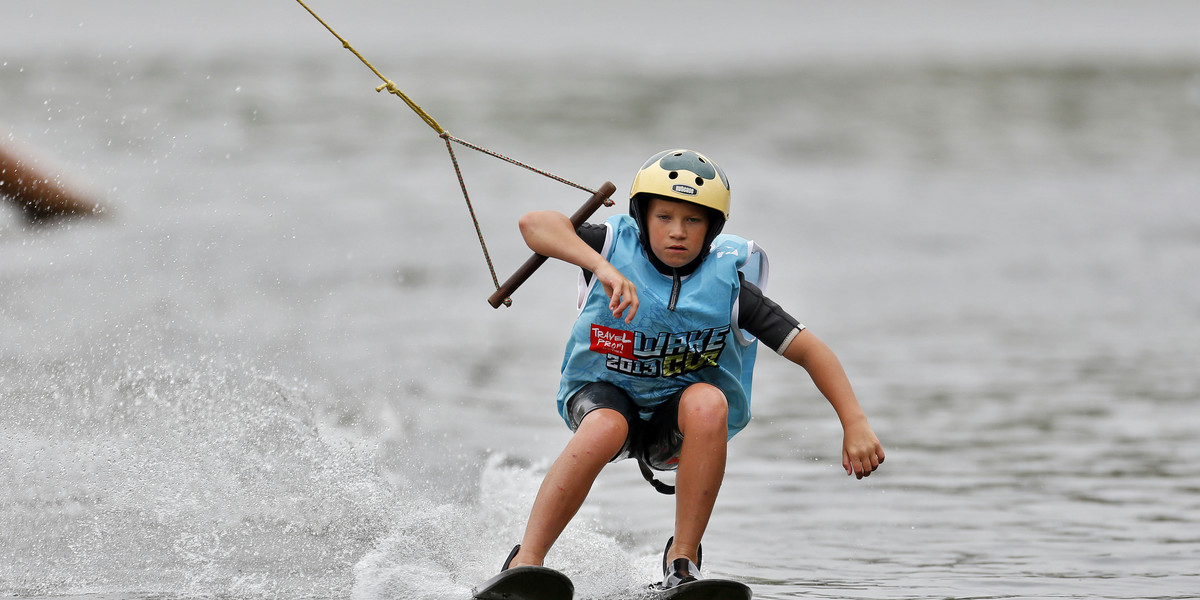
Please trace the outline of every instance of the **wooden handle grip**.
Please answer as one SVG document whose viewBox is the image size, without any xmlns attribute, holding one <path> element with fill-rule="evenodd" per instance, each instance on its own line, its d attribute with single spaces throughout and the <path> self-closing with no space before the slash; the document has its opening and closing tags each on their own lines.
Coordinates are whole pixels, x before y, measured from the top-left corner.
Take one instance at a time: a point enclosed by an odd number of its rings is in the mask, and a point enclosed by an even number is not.
<svg viewBox="0 0 1200 600">
<path fill-rule="evenodd" d="M 535 253 L 528 259 L 492 294 L 488 298 L 488 303 L 494 308 L 498 308 L 501 304 L 511 304 L 510 296 L 518 288 L 547 260 L 546 256 Z M 570 218 L 573 227 L 577 229 L 593 215 L 609 198 L 616 190 L 615 186 L 610 182 L 605 182 Z"/>
</svg>

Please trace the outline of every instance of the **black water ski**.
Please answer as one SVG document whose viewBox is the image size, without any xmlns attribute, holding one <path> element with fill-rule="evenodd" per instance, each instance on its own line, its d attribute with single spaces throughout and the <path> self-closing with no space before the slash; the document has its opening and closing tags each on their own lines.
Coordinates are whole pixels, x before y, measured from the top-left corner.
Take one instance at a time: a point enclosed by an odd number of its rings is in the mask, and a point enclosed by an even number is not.
<svg viewBox="0 0 1200 600">
<path fill-rule="evenodd" d="M 740 582 L 720 579 L 703 579 L 682 584 L 673 588 L 664 590 L 660 589 L 655 596 L 655 600 L 752 600 L 752 591 L 748 586 Z"/>
<path fill-rule="evenodd" d="M 574 585 L 567 576 L 553 569 L 537 566 L 519 566 L 502 571 L 473 590 L 473 598 L 480 600 L 572 600 Z"/>
</svg>

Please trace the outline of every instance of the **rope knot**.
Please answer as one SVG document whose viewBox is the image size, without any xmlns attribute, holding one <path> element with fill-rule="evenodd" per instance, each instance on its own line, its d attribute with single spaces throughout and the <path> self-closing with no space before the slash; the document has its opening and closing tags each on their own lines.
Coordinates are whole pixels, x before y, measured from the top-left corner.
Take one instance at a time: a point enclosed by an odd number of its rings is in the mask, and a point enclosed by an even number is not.
<svg viewBox="0 0 1200 600">
<path fill-rule="evenodd" d="M 384 79 L 385 83 L 376 87 L 376 91 L 378 92 L 382 91 L 386 88 L 388 91 L 390 93 L 399 95 L 399 91 L 395 83 L 389 79 Z"/>
</svg>

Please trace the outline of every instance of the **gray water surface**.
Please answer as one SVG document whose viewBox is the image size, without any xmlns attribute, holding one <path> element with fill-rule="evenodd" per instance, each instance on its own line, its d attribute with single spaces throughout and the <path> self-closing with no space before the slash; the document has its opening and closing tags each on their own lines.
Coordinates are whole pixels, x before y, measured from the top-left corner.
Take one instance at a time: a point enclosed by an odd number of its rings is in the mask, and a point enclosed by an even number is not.
<svg viewBox="0 0 1200 600">
<path fill-rule="evenodd" d="M 706 572 L 749 582 L 758 598 L 1200 598 L 1200 410 L 1200 327 L 1200 57 L 1191 34 L 1198 10 L 1191 3 L 1058 3 L 1025 20 L 999 3 L 921 3 L 910 12 L 871 4 L 883 25 L 840 5 L 751 4 L 737 11 L 712 2 L 672 23 L 708 34 L 681 58 L 653 26 L 674 13 L 624 4 L 576 9 L 573 33 L 545 26 L 563 17 L 532 3 L 419 9 L 365 2 L 310 3 L 452 133 L 592 187 L 611 179 L 623 193 L 640 161 L 663 147 L 693 147 L 719 160 L 734 185 L 732 231 L 757 240 L 772 258 L 768 293 L 836 349 L 888 454 L 883 470 L 861 482 L 843 475 L 837 419 L 800 368 L 760 352 L 751 425 L 731 442 L 727 479 L 705 542 Z M 371 90 L 381 82 L 294 3 L 127 3 L 101 11 L 89 3 L 16 2 L 1 8 L 0 142 L 29 153 L 107 203 L 107 217 L 31 228 L 7 205 L 0 213 L 0 591 L 15 597 L 171 598 L 466 598 L 518 541 L 540 476 L 570 435 L 552 408 L 563 344 L 574 313 L 574 269 L 548 264 L 499 312 L 484 303 L 493 286 L 443 142 L 396 98 Z M 674 510 L 625 462 L 608 468 L 548 561 L 574 578 L 581 598 L 627 598 L 653 579 Z M 455 152 L 501 278 L 528 256 L 514 227 L 520 213 L 540 207 L 572 212 L 588 195 L 465 148 Z"/>
</svg>

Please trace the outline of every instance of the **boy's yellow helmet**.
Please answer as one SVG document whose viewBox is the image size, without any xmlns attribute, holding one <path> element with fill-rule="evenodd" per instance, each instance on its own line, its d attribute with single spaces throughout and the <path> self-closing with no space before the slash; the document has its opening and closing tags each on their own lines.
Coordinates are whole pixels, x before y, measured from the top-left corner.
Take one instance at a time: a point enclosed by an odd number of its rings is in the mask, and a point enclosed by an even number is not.
<svg viewBox="0 0 1200 600">
<path fill-rule="evenodd" d="M 706 157 L 694 151 L 683 149 L 675 149 L 661 152 L 651 157 L 641 168 L 635 177 L 630 193 L 630 199 L 644 193 L 690 202 L 719 211 L 727 221 L 730 215 L 730 186 L 725 174 L 717 164 Z"/>
</svg>

